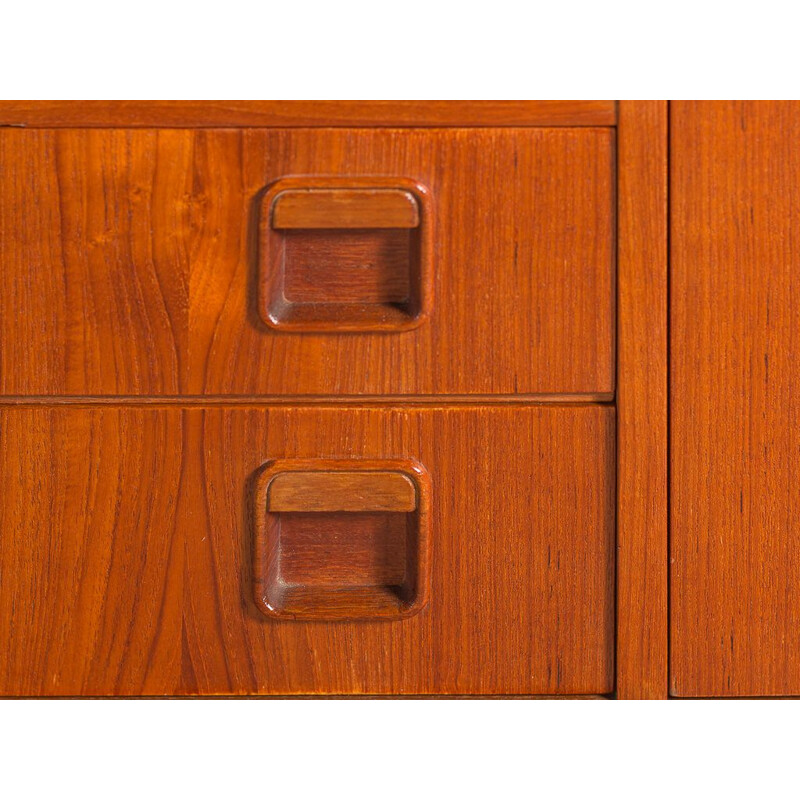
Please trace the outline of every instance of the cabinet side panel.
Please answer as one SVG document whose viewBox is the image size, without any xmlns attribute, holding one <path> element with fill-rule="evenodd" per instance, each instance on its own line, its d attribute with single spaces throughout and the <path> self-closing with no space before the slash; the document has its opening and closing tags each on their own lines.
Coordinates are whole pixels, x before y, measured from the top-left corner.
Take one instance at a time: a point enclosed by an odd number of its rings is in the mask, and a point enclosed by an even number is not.
<svg viewBox="0 0 800 800">
<path fill-rule="evenodd" d="M 672 104 L 671 247 L 671 693 L 678 696 L 790 695 L 800 693 L 800 486 L 800 109 L 800 102 L 681 102 Z"/>
</svg>

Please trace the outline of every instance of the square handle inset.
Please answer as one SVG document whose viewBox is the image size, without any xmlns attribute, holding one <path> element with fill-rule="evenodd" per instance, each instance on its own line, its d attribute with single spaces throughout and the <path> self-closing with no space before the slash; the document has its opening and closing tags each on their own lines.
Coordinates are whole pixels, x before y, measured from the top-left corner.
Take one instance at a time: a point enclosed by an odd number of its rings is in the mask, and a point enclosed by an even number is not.
<svg viewBox="0 0 800 800">
<path fill-rule="evenodd" d="M 428 528 L 430 495 L 428 475 L 418 462 L 406 461 L 314 460 L 283 460 L 270 462 L 259 476 L 256 493 L 255 580 L 255 602 L 264 613 L 276 618 L 338 620 L 374 618 L 401 619 L 417 613 L 427 602 L 429 578 Z"/>
<path fill-rule="evenodd" d="M 265 322 L 273 328 L 302 331 L 400 331 L 418 326 L 429 316 L 432 304 L 431 229 L 432 221 L 428 192 L 424 187 L 408 179 L 366 178 L 285 178 L 271 185 L 263 198 L 259 263 L 260 311 Z"/>
</svg>

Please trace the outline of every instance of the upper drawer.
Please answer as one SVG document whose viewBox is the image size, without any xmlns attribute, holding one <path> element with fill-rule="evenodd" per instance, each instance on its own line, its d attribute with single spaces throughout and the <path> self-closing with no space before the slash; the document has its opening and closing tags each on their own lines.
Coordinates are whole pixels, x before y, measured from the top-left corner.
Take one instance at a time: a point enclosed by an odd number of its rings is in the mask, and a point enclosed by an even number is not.
<svg viewBox="0 0 800 800">
<path fill-rule="evenodd" d="M 4 173 L 0 197 L 0 392 L 7 394 L 331 394 L 335 395 L 602 394 L 613 392 L 614 131 L 606 128 L 534 129 L 1 130 L 0 153 Z"/>
<path fill-rule="evenodd" d="M 32 130 L 0 128 L 0 394 L 175 394 L 183 388 L 188 330 L 188 275 L 192 244 L 198 233 L 191 221 L 194 134 L 176 131 Z"/>
</svg>

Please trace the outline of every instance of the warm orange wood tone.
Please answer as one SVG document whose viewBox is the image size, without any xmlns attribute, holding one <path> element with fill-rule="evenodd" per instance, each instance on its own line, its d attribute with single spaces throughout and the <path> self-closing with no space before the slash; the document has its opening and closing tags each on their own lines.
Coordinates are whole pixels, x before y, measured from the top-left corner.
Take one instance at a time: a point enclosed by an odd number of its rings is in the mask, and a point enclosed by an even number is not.
<svg viewBox="0 0 800 800">
<path fill-rule="evenodd" d="M 197 183 L 205 221 L 192 259 L 190 393 L 195 394 L 330 394 L 341 395 L 612 393 L 614 388 L 614 132 L 607 129 L 553 130 L 359 130 L 219 131 L 196 133 L 196 171 L 205 178 Z M 253 200 L 264 187 L 287 175 L 325 175 L 347 180 L 381 177 L 388 183 L 402 176 L 426 186 L 434 220 L 432 252 L 433 305 L 430 317 L 411 332 L 365 332 L 344 336 L 325 333 L 275 331 L 261 321 L 255 298 L 258 204 Z M 353 324 L 353 308 L 334 320 L 342 327 Z"/>
<path fill-rule="evenodd" d="M 332 408 L 14 408 L 0 409 L 0 483 L 3 487 L 0 610 L 0 692 L 13 695 L 209 693 L 603 693 L 613 689 L 614 410 L 610 407 Z M 264 462 L 273 458 L 316 458 L 322 453 L 381 459 L 398 453 L 416 459 L 430 471 L 432 556 L 429 605 L 403 621 L 319 622 L 281 621 L 266 617 L 253 601 L 253 491 Z M 310 531 L 295 524 L 288 565 L 290 576 L 305 573 Z M 383 564 L 364 562 L 352 568 L 364 583 L 398 568 L 390 547 Z"/>
<path fill-rule="evenodd" d="M 397 408 L 393 409 L 338 408 L 200 409 L 186 411 L 190 470 L 185 503 L 194 516 L 187 532 L 188 595 L 182 691 L 210 693 L 371 693 L 426 694 L 603 693 L 613 689 L 614 408 L 534 406 L 528 407 Z M 362 458 L 411 457 L 427 468 L 431 482 L 431 586 L 427 608 L 407 620 L 327 623 L 270 620 L 251 605 L 250 512 L 244 503 L 265 459 L 317 458 L 322 454 Z"/>
<path fill-rule="evenodd" d="M 381 331 L 396 332 L 413 329 L 423 323 L 431 313 L 434 281 L 433 217 L 428 189 L 406 178 L 356 177 L 284 178 L 270 185 L 261 200 L 258 263 L 258 301 L 261 318 L 270 327 L 297 332 L 324 331 L 331 333 Z M 288 198 L 288 210 L 280 214 L 284 198 Z"/>
<path fill-rule="evenodd" d="M 177 398 L 151 397 L 122 397 L 116 396 L 82 397 L 30 396 L 0 398 L 0 405 L 12 405 L 20 407 L 44 405 L 51 406 L 69 405 L 79 407 L 112 406 L 122 404 L 133 406 L 168 407 L 176 403 L 188 406 L 224 405 L 241 406 L 260 404 L 287 406 L 299 405 L 320 406 L 335 405 L 341 407 L 357 406 L 386 407 L 406 404 L 415 407 L 421 406 L 442 405 L 443 399 L 435 395 L 416 395 L 412 398 L 393 395 L 342 396 L 303 396 L 295 395 L 273 396 L 266 400 L 260 396 L 235 395 L 223 396 L 196 396 L 184 395 Z M 455 405 L 465 404 L 472 405 L 511 407 L 527 403 L 570 405 L 580 406 L 593 403 L 606 403 L 614 398 L 605 393 L 579 395 L 561 394 L 521 395 L 448 395 L 443 402 Z"/>
<path fill-rule="evenodd" d="M 617 696 L 621 698 L 664 698 L 668 690 L 668 664 L 667 390 L 667 102 L 620 102 L 618 136 L 618 184 L 617 475 Z"/>
<path fill-rule="evenodd" d="M 347 598 L 341 590 L 368 587 L 388 588 L 402 585 L 406 578 L 406 514 L 394 512 L 382 513 L 367 512 L 327 514 L 293 512 L 282 514 L 280 538 L 281 579 L 285 585 L 293 588 L 324 587 L 337 591 L 337 595 Z"/>
<path fill-rule="evenodd" d="M 34 131 L 3 129 L 0 138 L 0 394 L 175 394 L 183 388 L 188 352 L 188 270 L 197 236 L 204 237 L 198 230 L 202 213 L 193 175 L 194 133 L 175 131 Z"/>
<path fill-rule="evenodd" d="M 344 189 L 286 190 L 276 196 L 271 207 L 271 226 L 276 229 L 311 228 L 416 228 L 419 224 L 419 208 L 416 200 L 411 192 L 391 189 Z"/>
<path fill-rule="evenodd" d="M 6 171 L 0 194 L 0 392 L 13 395 L 284 394 L 610 394 L 613 390 L 613 132 L 606 129 L 557 130 L 229 131 L 36 131 L 0 130 L 0 154 Z M 420 326 L 404 334 L 368 333 L 346 336 L 276 332 L 259 318 L 257 275 L 259 193 L 277 178 L 292 173 L 362 176 L 410 176 L 428 186 L 436 224 L 432 248 L 433 314 L 425 323 L 425 278 L 411 274 L 409 307 L 377 323 L 368 303 L 364 318 L 353 321 L 353 307 L 332 312 L 340 328 Z M 296 302 L 292 318 L 300 326 L 314 326 L 317 312 Z"/>
<path fill-rule="evenodd" d="M 615 102 L 606 100 L 584 101 L 539 100 L 525 101 L 261 101 L 0 101 L 0 125 L 20 125 L 54 127 L 197 127 L 320 126 L 325 127 L 448 126 L 591 126 L 614 125 L 616 117 Z"/>
<path fill-rule="evenodd" d="M 672 453 L 672 542 L 667 541 L 667 103 L 634 101 L 344 102 L 0 102 L 0 696 L 259 695 L 554 696 L 616 693 L 619 698 L 800 693 L 800 603 L 792 599 L 800 560 L 794 527 L 800 508 L 795 322 L 800 318 L 793 264 L 800 223 L 792 198 L 800 189 L 800 104 L 677 104 L 673 114 Z"/>
<path fill-rule="evenodd" d="M 413 481 L 401 472 L 372 471 L 356 472 L 299 471 L 279 473 L 270 480 L 266 495 L 266 507 L 270 512 L 317 511 L 413 511 L 417 506 L 416 490 Z"/>
<path fill-rule="evenodd" d="M 800 371 L 800 205 L 800 102 L 679 102 L 672 105 L 671 264 L 671 691 L 676 696 L 788 695 L 800 693 Z"/>
<path fill-rule="evenodd" d="M 181 676 L 181 623 L 185 544 L 183 531 L 194 510 L 179 507 L 184 433 L 180 410 L 36 408 L 28 409 L 0 407 L 0 695 L 152 695 L 173 693 Z"/>
<path fill-rule="evenodd" d="M 270 617 L 304 620 L 402 619 L 418 613 L 427 604 L 430 580 L 430 493 L 428 473 L 415 461 L 378 461 L 366 459 L 333 460 L 313 458 L 272 461 L 260 472 L 255 482 L 254 509 L 253 596 L 257 607 Z"/>
<path fill-rule="evenodd" d="M 269 616 L 299 620 L 351 620 L 377 618 L 398 619 L 408 616 L 414 600 L 413 580 L 417 575 L 407 569 L 409 558 L 407 547 L 408 514 L 392 513 L 281 514 L 274 517 L 272 538 L 280 556 L 264 565 L 273 569 L 254 581 L 256 604 Z"/>
<path fill-rule="evenodd" d="M 355 304 L 388 305 L 395 309 L 407 303 L 411 290 L 411 266 L 414 241 L 408 230 L 399 229 L 378 229 L 374 230 L 341 231 L 315 230 L 286 232 L 281 238 L 280 257 L 283 265 L 282 301 L 306 305 L 334 304 L 338 306 Z M 340 316 L 347 316 L 347 309 Z"/>
</svg>

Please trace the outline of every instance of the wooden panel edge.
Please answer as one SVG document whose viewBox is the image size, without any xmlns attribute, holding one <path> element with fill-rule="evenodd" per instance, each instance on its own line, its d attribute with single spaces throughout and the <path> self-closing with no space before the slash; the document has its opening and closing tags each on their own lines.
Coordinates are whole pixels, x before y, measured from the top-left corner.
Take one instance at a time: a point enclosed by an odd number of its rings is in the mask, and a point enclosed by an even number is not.
<svg viewBox="0 0 800 800">
<path fill-rule="evenodd" d="M 361 407 L 412 406 L 446 407 L 451 406 L 501 406 L 516 407 L 539 406 L 576 406 L 607 405 L 614 402 L 614 393 L 587 393 L 583 394 L 526 394 L 424 395 L 420 394 L 398 395 L 269 395 L 143 395 L 0 395 L 0 408 L 7 406 L 73 405 L 87 407 L 99 405 L 158 406 L 239 406 L 263 407 L 292 405 L 299 406 Z"/>
<path fill-rule="evenodd" d="M 668 694 L 668 500 L 667 477 L 668 419 L 667 380 L 668 328 L 667 303 L 668 270 L 667 253 L 668 231 L 668 110 L 666 101 L 624 101 L 619 104 L 618 147 L 617 494 L 617 697 L 623 699 L 667 698 Z"/>
<path fill-rule="evenodd" d="M 271 208 L 272 217 L 271 224 L 274 229 L 344 229 L 373 228 L 412 229 L 420 225 L 419 205 L 412 192 L 402 189 L 344 189 L 286 190 L 276 196 Z"/>
<path fill-rule="evenodd" d="M 127 101 L 123 100 L 81 101 L 8 101 L 0 101 L 0 126 L 48 127 L 404 127 L 462 126 L 467 127 L 504 126 L 614 126 L 617 118 L 616 102 L 611 100 L 575 101 L 571 100 L 437 101 L 304 101 L 253 100 L 249 101 Z"/>
<path fill-rule="evenodd" d="M 270 483 L 267 495 L 267 504 L 269 512 L 331 512 L 354 511 L 389 512 L 411 512 L 417 508 L 416 487 L 410 478 L 401 472 L 389 471 L 343 471 L 339 472 L 317 471 L 295 471 L 276 474 Z"/>
</svg>

